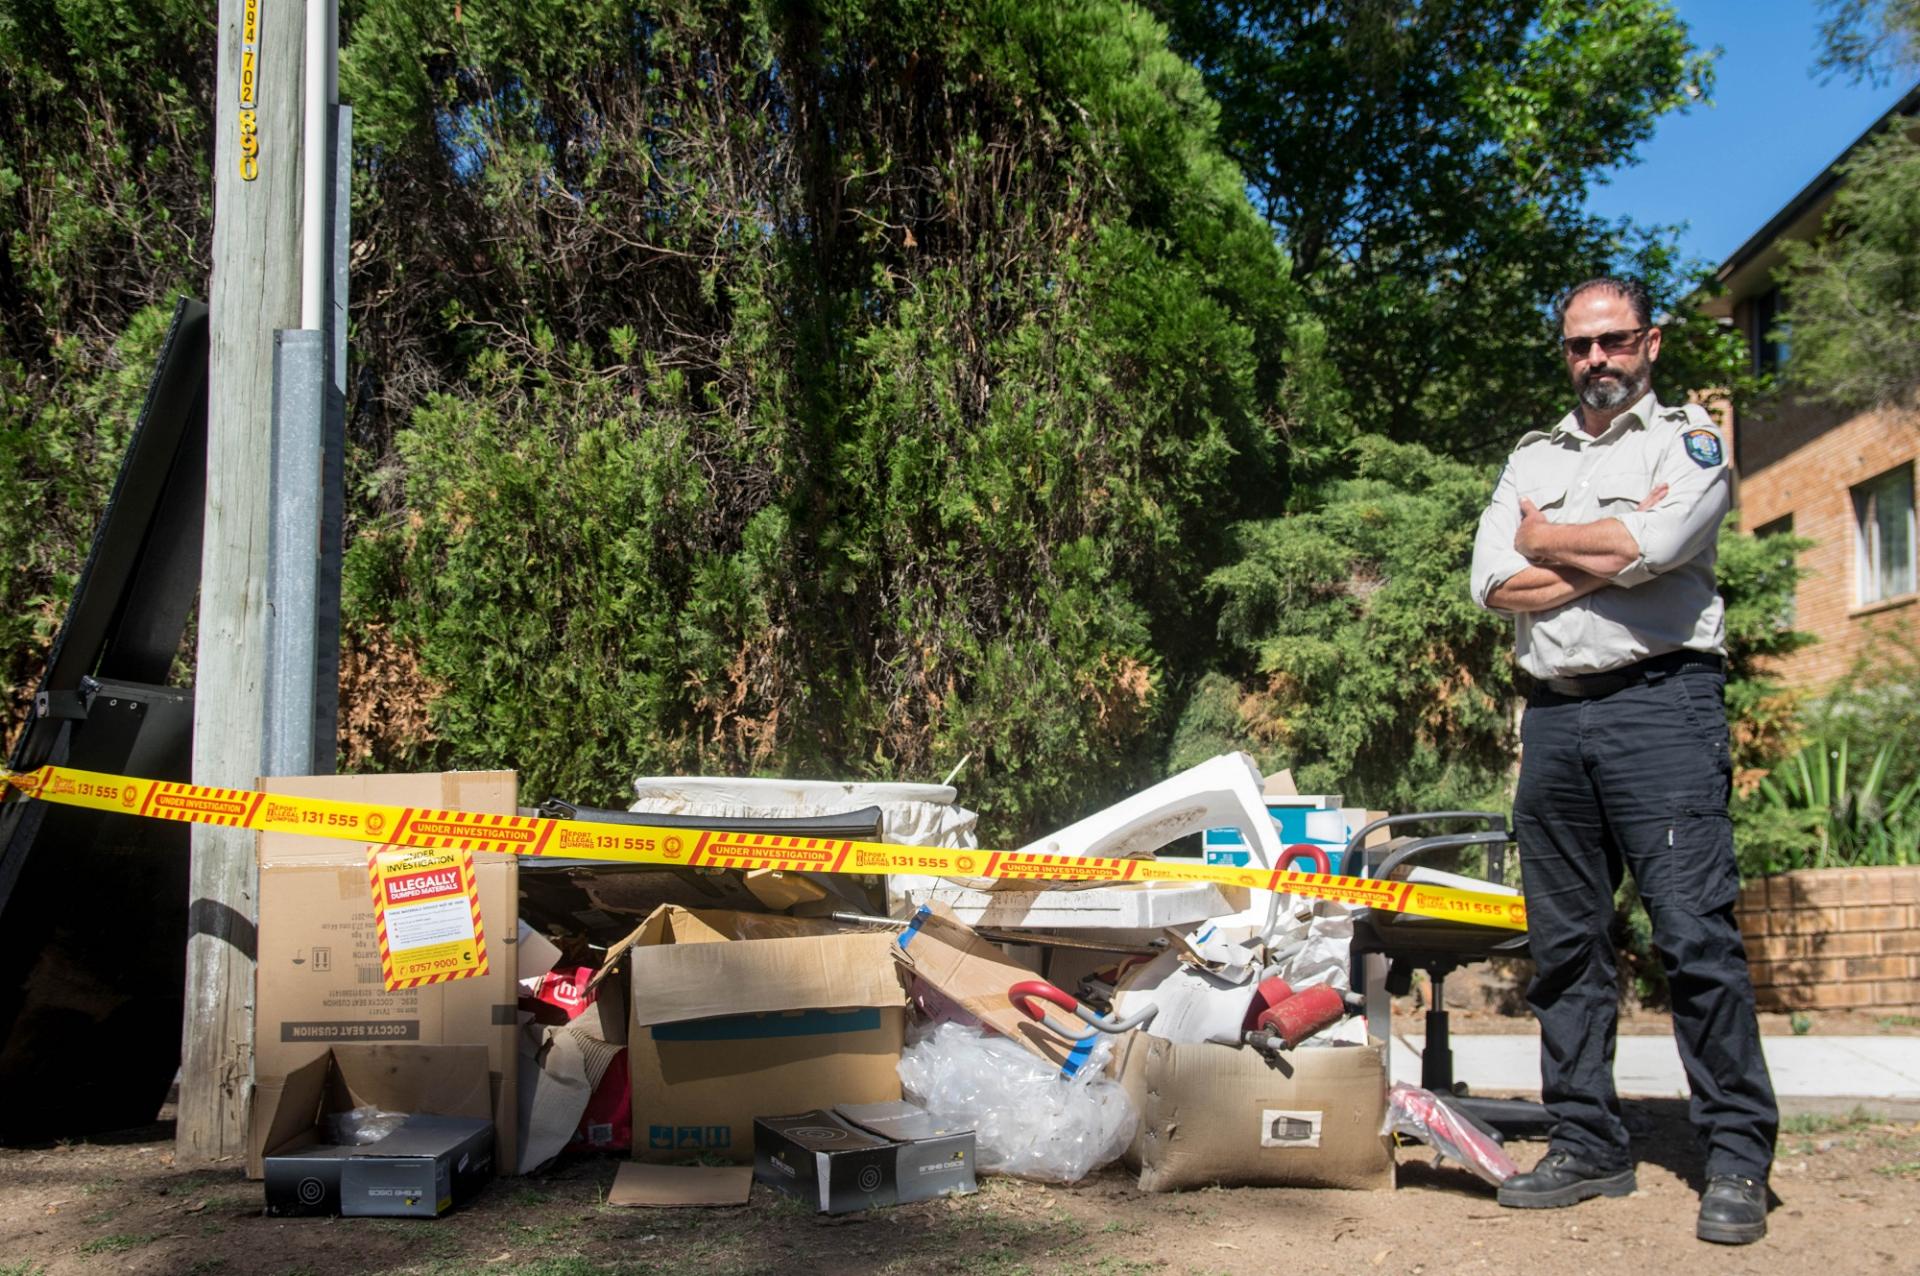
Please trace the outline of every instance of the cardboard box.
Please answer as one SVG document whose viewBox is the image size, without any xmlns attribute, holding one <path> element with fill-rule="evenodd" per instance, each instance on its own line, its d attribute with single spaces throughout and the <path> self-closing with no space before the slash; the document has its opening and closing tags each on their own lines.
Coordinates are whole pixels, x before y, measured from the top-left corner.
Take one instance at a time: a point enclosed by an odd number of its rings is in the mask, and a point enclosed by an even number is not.
<svg viewBox="0 0 1920 1276">
<path fill-rule="evenodd" d="M 897 1203 L 907 1204 L 942 1196 L 968 1194 L 977 1191 L 975 1160 L 975 1134 L 971 1128 L 956 1127 L 905 1100 L 887 1103 L 837 1106 L 834 1114 L 863 1130 L 886 1139 L 895 1147 L 895 1176 Z"/>
<path fill-rule="evenodd" d="M 383 1042 L 429 1045 L 473 1045 L 485 1048 L 500 1173 L 511 1173 L 516 1163 L 517 864 L 511 855 L 478 854 L 474 859 L 490 968 L 481 976 L 392 993 L 383 988 L 364 845 L 356 843 L 286 834 L 261 834 L 259 842 L 259 939 L 255 981 L 254 1110 L 250 1119 L 248 1175 L 260 1178 L 267 1132 L 264 1121 L 287 1077 L 340 1045 Z M 281 777 L 260 780 L 260 788 L 273 793 L 482 813 L 514 814 L 517 782 L 512 771 L 445 774 Z"/>
<path fill-rule="evenodd" d="M 776 1190 L 814 1204 L 820 1212 L 834 1215 L 896 1204 L 896 1146 L 888 1140 L 859 1129 L 830 1112 L 817 1109 L 793 1115 L 757 1118 L 753 1127 L 754 1179 Z"/>
<path fill-rule="evenodd" d="M 394 1134 L 370 1144 L 357 1146 L 314 1145 L 265 1158 L 266 1209 L 269 1215 L 341 1215 L 349 1217 L 434 1217 L 476 1195 L 493 1174 L 494 1127 L 489 1118 L 413 1116 Z"/>
<path fill-rule="evenodd" d="M 434 1215 L 473 1192 L 493 1174 L 492 1097 L 486 1050 L 479 1046 L 427 1046 L 402 1044 L 329 1047 L 318 1057 L 256 1092 L 254 1123 L 270 1214 Z M 389 1139 L 359 1147 L 337 1147 L 325 1140 L 326 1116 L 368 1106 L 416 1118 Z M 392 1164 L 353 1166 L 362 1158 L 391 1158 Z"/>
<path fill-rule="evenodd" d="M 838 1214 L 976 1191 L 973 1130 L 952 1128 L 910 1102 L 892 1101 L 755 1119 L 754 1127 L 754 1180 L 815 1205 L 821 1213 Z"/>
<path fill-rule="evenodd" d="M 1130 1035 L 1119 1067 L 1122 1084 L 1142 1116 L 1141 1129 L 1124 1157 L 1143 1191 L 1169 1191 L 1213 1185 L 1392 1189 L 1396 1177 L 1391 1142 L 1381 1132 L 1385 1113 L 1387 1073 L 1386 1047 L 1376 1039 L 1367 1046 L 1300 1048 L 1275 1059 L 1257 1050 L 1206 1043 L 1176 1044 L 1138 1032 Z"/>
<path fill-rule="evenodd" d="M 628 1057 L 633 1091 L 633 1156 L 640 1161 L 674 1161 L 699 1153 L 745 1164 L 753 1160 L 753 1120 L 757 1115 L 899 1099 L 897 1065 L 904 1039 L 905 995 L 891 956 L 894 935 L 874 932 L 851 933 L 831 923 L 772 915 L 689 910 L 669 905 L 653 913 L 608 960 L 624 951 L 632 991 Z"/>
</svg>

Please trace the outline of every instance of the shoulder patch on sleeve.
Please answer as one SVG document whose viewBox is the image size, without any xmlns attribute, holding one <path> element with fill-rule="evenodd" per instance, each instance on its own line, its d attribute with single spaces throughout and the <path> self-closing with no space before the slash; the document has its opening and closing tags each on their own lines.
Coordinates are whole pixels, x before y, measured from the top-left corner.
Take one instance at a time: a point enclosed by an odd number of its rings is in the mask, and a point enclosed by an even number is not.
<svg viewBox="0 0 1920 1276">
<path fill-rule="evenodd" d="M 1684 432 L 1682 439 L 1688 457 L 1704 469 L 1722 464 L 1724 453 L 1719 436 L 1709 429 L 1697 428 Z"/>
</svg>

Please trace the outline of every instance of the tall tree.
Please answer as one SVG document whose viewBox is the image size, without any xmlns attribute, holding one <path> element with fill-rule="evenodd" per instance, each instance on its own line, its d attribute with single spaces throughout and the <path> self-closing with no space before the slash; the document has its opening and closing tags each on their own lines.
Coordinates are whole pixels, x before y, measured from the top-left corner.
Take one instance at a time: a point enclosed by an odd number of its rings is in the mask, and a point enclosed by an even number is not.
<svg viewBox="0 0 1920 1276">
<path fill-rule="evenodd" d="M 1792 356 L 1786 372 L 1791 385 L 1803 393 L 1851 407 L 1912 406 L 1920 397 L 1920 214 L 1920 148 L 1903 119 L 1864 146 L 1839 167 L 1843 180 L 1815 239 L 1784 244 L 1784 263 L 1777 273 L 1783 292 L 1790 297 Z"/>
<path fill-rule="evenodd" d="M 1459 455 L 1490 452 L 1566 405 L 1564 378 L 1543 352 L 1553 341 L 1546 302 L 1579 277 L 1622 265 L 1647 273 L 1661 299 L 1677 303 L 1691 286 L 1655 236 L 1597 219 L 1583 206 L 1598 171 L 1630 160 L 1662 114 L 1702 98 L 1711 86 L 1711 59 L 1690 46 L 1685 28 L 1663 0 L 1317 0 L 1159 0 L 1179 47 L 1197 63 L 1222 107 L 1222 138 L 1243 169 L 1257 204 L 1285 241 L 1314 311 L 1326 327 L 1329 353 L 1362 427 Z"/>
<path fill-rule="evenodd" d="M 129 0 L 125 3 L 0 0 L 0 250 L 0 543 L 8 562 L 0 578 L 0 703 L 8 729 L 19 724 L 116 473 L 175 295 L 205 286 L 211 228 L 210 158 L 214 33 L 210 8 L 183 0 Z"/>
<path fill-rule="evenodd" d="M 358 281 L 362 476 L 374 498 L 349 559 L 351 599 L 363 636 L 417 663 L 437 742 L 406 741 L 376 759 L 517 765 L 530 791 L 614 800 L 636 769 L 932 776 L 972 753 L 969 792 L 1006 838 L 1074 815 L 1142 778 L 1164 738 L 1165 686 L 1205 660 L 1214 627 L 1193 622 L 1230 519 L 1285 495 L 1288 448 L 1331 448 L 1339 417 L 1316 406 L 1315 341 L 1281 252 L 1214 138 L 1216 107 L 1154 21 L 1118 0 L 663 4 L 645 10 L 534 0 L 468 0 L 452 25 L 426 0 L 367 0 L 353 26 L 343 74 L 364 152 L 356 225 L 372 253 Z"/>
<path fill-rule="evenodd" d="M 1821 26 L 1821 45 L 1815 69 L 1823 78 L 1841 78 L 1883 85 L 1920 64 L 1920 0 L 1821 0 L 1820 7 L 1825 16 Z"/>
</svg>

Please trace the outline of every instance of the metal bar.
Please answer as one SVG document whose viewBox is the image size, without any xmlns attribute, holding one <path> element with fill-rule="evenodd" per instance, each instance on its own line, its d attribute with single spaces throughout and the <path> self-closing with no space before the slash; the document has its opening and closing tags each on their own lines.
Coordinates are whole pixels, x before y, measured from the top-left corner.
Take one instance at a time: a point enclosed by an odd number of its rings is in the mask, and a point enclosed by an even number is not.
<svg viewBox="0 0 1920 1276">
<path fill-rule="evenodd" d="M 268 544 L 264 773 L 270 775 L 304 775 L 312 772 L 313 754 L 316 577 L 319 560 L 321 433 L 326 343 L 321 331 L 302 329 L 276 333 Z"/>
<path fill-rule="evenodd" d="M 325 317 L 326 261 L 330 225 L 326 213 L 331 150 L 327 138 L 331 122 L 330 95 L 333 6 L 331 0 L 306 0 L 303 53 L 304 75 L 302 158 L 303 167 L 301 289 L 301 329 L 320 330 Z"/>
<path fill-rule="evenodd" d="M 338 690 L 341 638 L 340 602 L 344 528 L 344 472 L 350 230 L 352 108 L 342 105 L 334 109 L 333 179 L 331 183 L 331 281 L 326 329 L 328 353 L 320 471 L 318 566 L 314 612 L 316 624 L 311 762 L 313 773 L 333 773 L 338 759 Z"/>
</svg>

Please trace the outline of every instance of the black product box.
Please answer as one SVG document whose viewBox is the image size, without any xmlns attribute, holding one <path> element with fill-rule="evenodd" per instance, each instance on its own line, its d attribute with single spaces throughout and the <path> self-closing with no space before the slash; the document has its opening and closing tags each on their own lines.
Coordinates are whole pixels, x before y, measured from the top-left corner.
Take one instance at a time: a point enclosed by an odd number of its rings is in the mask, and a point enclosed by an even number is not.
<svg viewBox="0 0 1920 1276">
<path fill-rule="evenodd" d="M 836 1105 L 834 1113 L 861 1129 L 894 1142 L 897 1204 L 908 1204 L 941 1196 L 967 1194 L 977 1191 L 974 1130 L 949 1124 L 909 1101 L 897 1101 L 858 1105 Z"/>
<path fill-rule="evenodd" d="M 814 1110 L 794 1115 L 756 1118 L 754 1124 L 754 1179 L 771 1187 L 814 1204 L 821 1213 L 839 1214 L 897 1203 L 894 1143 L 859 1129 L 826 1110 Z"/>
<path fill-rule="evenodd" d="M 491 1120 L 416 1114 L 386 1138 L 360 1146 L 314 1144 L 264 1157 L 267 1213 L 282 1216 L 343 1215 L 353 1217 L 433 1217 L 473 1197 L 492 1176 L 495 1138 Z"/>
</svg>

